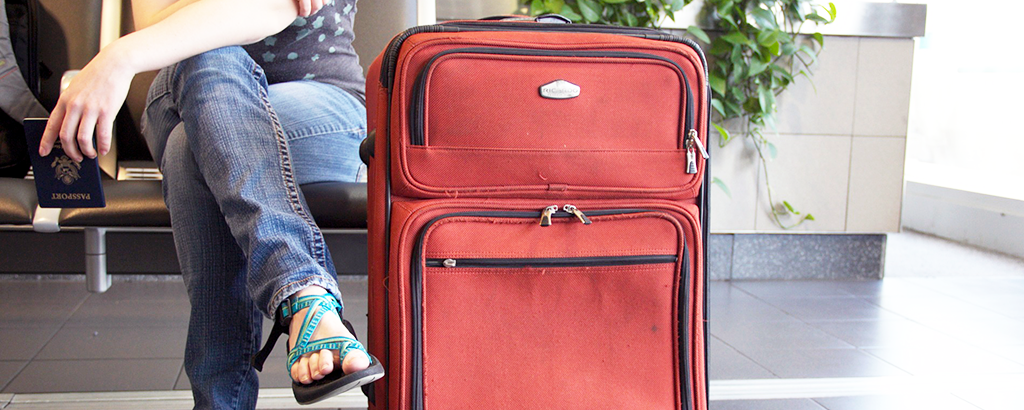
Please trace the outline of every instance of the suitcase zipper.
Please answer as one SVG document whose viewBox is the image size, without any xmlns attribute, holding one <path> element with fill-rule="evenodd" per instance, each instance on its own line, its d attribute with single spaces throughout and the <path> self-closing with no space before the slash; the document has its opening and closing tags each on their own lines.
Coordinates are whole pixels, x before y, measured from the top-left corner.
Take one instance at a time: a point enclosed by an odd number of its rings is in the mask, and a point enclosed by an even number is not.
<svg viewBox="0 0 1024 410">
<path fill-rule="evenodd" d="M 687 166 L 686 174 L 695 174 L 698 172 L 696 158 L 696 149 L 699 149 L 700 154 L 705 160 L 709 158 L 709 155 L 703 143 L 701 142 L 695 129 L 690 129 L 686 138 L 685 146 L 686 150 Z"/>
<path fill-rule="evenodd" d="M 693 128 L 694 112 L 693 95 L 685 71 L 676 63 L 666 58 L 651 54 L 636 52 L 598 51 L 547 50 L 541 49 L 518 49 L 491 47 L 468 47 L 448 50 L 438 53 L 429 60 L 421 70 L 413 86 L 413 99 L 415 106 L 410 109 L 410 144 L 420 146 L 425 145 L 425 124 L 424 111 L 426 97 L 425 82 L 432 66 L 439 58 L 452 54 L 482 54 L 551 57 L 615 58 L 655 60 L 671 64 L 682 75 L 685 92 L 684 130 L 688 135 L 697 133 Z M 702 153 L 707 153 L 702 148 Z"/>
<path fill-rule="evenodd" d="M 430 260 L 422 260 L 423 246 L 426 233 L 432 225 L 446 218 L 464 216 L 506 218 L 537 218 L 536 212 L 514 211 L 470 211 L 445 214 L 432 219 L 422 226 L 414 246 L 410 272 L 413 339 L 412 350 L 411 372 L 413 379 L 411 383 L 412 395 L 411 410 L 424 410 L 423 397 L 423 378 L 422 367 L 423 363 L 422 340 L 422 298 L 423 294 L 422 283 L 422 268 Z M 688 341 L 689 311 L 689 302 L 686 291 L 690 279 L 689 250 L 686 245 L 684 235 L 682 245 L 683 251 L 679 292 L 679 316 L 680 376 L 682 396 L 682 409 L 691 409 L 692 397 Z M 648 209 L 610 209 L 589 212 L 591 216 L 623 215 L 660 211 Z M 552 205 L 542 210 L 542 219 L 545 215 L 549 218 L 571 218 L 577 215 L 568 211 L 557 211 L 557 206 Z M 452 259 L 441 259 L 441 266 L 455 268 L 459 261 Z M 595 258 L 556 258 L 560 259 L 597 259 Z M 652 255 L 656 258 L 662 258 L 666 255 Z M 485 260 L 483 257 L 468 260 Z M 677 261 L 676 255 L 668 255 Z M 576 208 L 571 205 L 565 205 L 571 209 Z M 539 258 L 534 260 L 543 260 L 548 258 Z M 631 257 L 616 257 L 620 259 Z"/>
<path fill-rule="evenodd" d="M 429 268 L 441 267 L 446 268 L 553 268 L 576 267 L 625 266 L 670 263 L 675 263 L 679 258 L 675 255 L 637 255 L 633 256 L 585 257 L 557 258 L 467 258 L 451 259 L 432 258 L 425 261 L 425 266 Z"/>
</svg>

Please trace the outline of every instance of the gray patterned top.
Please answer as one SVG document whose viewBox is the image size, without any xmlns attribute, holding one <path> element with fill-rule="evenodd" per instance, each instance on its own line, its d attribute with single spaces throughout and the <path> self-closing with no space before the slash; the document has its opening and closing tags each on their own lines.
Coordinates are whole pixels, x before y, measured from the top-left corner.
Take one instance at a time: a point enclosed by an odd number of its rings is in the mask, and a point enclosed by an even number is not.
<svg viewBox="0 0 1024 410">
<path fill-rule="evenodd" d="M 354 36 L 352 30 L 354 17 L 356 12 L 356 0 L 326 0 L 323 8 L 309 17 L 298 17 L 291 25 L 275 35 L 267 37 L 259 42 L 244 46 L 249 55 L 264 68 L 269 83 L 303 80 L 312 80 L 335 85 L 352 93 L 365 101 L 365 82 L 358 58 L 352 46 Z"/>
</svg>

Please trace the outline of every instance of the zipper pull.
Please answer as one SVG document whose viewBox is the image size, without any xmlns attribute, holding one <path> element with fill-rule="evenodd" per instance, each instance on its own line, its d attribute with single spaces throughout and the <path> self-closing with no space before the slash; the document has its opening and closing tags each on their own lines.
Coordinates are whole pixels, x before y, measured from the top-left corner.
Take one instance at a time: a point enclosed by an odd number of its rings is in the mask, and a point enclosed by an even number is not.
<svg viewBox="0 0 1024 410">
<path fill-rule="evenodd" d="M 540 226 L 544 227 L 549 226 L 552 224 L 551 218 L 553 213 L 559 209 L 557 205 L 552 205 L 544 209 L 541 214 Z"/>
<path fill-rule="evenodd" d="M 593 222 L 581 211 L 575 206 L 570 204 L 566 204 L 562 209 L 567 212 L 576 216 L 583 224 L 588 225 Z"/>
<path fill-rule="evenodd" d="M 698 173 L 696 159 L 696 154 L 694 145 L 689 138 L 686 143 L 686 159 L 687 163 L 686 172 L 688 174 L 694 174 Z"/>
<path fill-rule="evenodd" d="M 454 259 L 446 259 L 442 262 L 442 266 L 446 268 L 452 268 L 456 267 L 457 261 Z"/>
<path fill-rule="evenodd" d="M 709 154 L 701 140 L 700 140 L 697 132 L 694 128 L 688 131 L 688 137 L 693 141 L 700 152 L 702 157 L 705 159 L 709 159 Z"/>
</svg>

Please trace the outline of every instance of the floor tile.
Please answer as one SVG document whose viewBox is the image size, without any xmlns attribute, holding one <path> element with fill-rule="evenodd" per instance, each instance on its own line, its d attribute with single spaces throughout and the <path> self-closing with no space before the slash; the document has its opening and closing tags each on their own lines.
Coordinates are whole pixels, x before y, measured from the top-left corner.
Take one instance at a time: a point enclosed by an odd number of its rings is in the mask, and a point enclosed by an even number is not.
<svg viewBox="0 0 1024 410">
<path fill-rule="evenodd" d="M 975 319 L 956 321 L 936 321 L 938 320 L 923 323 L 956 338 L 981 347 L 988 348 L 999 346 L 1014 346 L 1024 344 L 1024 321 L 1012 318 L 998 317 L 980 317 Z"/>
<path fill-rule="evenodd" d="M 853 297 L 855 293 L 846 288 L 858 288 L 869 285 L 875 281 L 856 282 L 818 280 L 820 281 L 732 281 L 733 285 L 754 296 L 765 300 L 776 299 L 822 297 L 820 298 Z"/>
<path fill-rule="evenodd" d="M 794 349 L 831 349 L 852 348 L 853 346 L 808 324 L 799 322 L 757 323 L 753 322 L 735 323 L 722 323 L 718 324 L 711 322 L 711 333 L 740 352 L 745 353 L 751 350 Z"/>
<path fill-rule="evenodd" d="M 8 327 L 0 330 L 0 360 L 30 360 L 36 355 L 57 331 L 58 327 L 56 325 L 49 327 Z"/>
<path fill-rule="evenodd" d="M 856 349 L 814 349 L 812 350 L 764 350 L 742 351 L 745 355 L 774 374 L 782 378 L 811 378 L 904 376 L 908 374 L 884 361 Z"/>
<path fill-rule="evenodd" d="M 112 300 L 107 300 L 99 298 L 90 298 L 83 303 L 74 314 L 66 322 L 65 327 L 87 327 L 110 326 L 139 327 L 187 327 L 190 309 L 188 300 L 168 300 L 164 301 L 140 299 Z"/>
<path fill-rule="evenodd" d="M 712 337 L 709 344 L 708 361 L 707 367 L 709 379 L 717 380 L 758 379 L 777 378 L 774 374 L 716 338 Z"/>
<path fill-rule="evenodd" d="M 290 388 L 291 384 L 291 380 L 289 375 L 284 369 L 284 360 L 283 358 L 273 363 L 268 363 L 265 367 L 263 372 L 258 372 L 259 384 L 260 388 Z M 191 390 L 191 385 L 185 372 L 181 371 L 174 385 L 174 390 Z M 274 361 L 272 358 L 270 361 Z"/>
<path fill-rule="evenodd" d="M 736 287 L 731 287 L 724 289 L 720 289 L 709 294 L 708 303 L 708 315 L 712 328 L 719 324 L 729 323 L 754 322 L 758 323 L 773 322 L 799 322 L 796 318 L 762 300 L 752 296 Z"/>
<path fill-rule="evenodd" d="M 935 278 L 959 277 L 1024 276 L 1024 259 L 1016 258 L 957 243 L 932 236 L 909 232 L 896 234 L 887 234 L 886 263 L 886 278 L 922 277 Z"/>
<path fill-rule="evenodd" d="M 6 391 L 2 389 L 18 374 L 18 373 L 27 363 L 26 361 L 0 361 L 0 391 Z"/>
<path fill-rule="evenodd" d="M 906 319 L 897 318 L 895 319 L 855 321 L 817 322 L 811 323 L 811 325 L 858 348 L 883 347 L 908 347 L 921 346 L 943 342 L 950 343 L 958 340 L 953 337 L 926 326 Z"/>
<path fill-rule="evenodd" d="M 836 297 L 837 298 L 808 298 L 790 299 L 792 298 L 770 300 L 768 303 L 803 321 L 826 321 L 901 319 L 901 317 L 861 299 L 855 298 Z"/>
<path fill-rule="evenodd" d="M 259 383 L 261 388 L 278 388 L 291 387 L 291 381 L 289 373 L 284 370 L 284 362 L 279 362 L 268 366 L 259 375 Z"/>
<path fill-rule="evenodd" d="M 930 394 L 895 395 L 858 396 L 854 397 L 819 398 L 814 400 L 829 410 L 899 410 L 918 409 L 939 410 L 980 410 L 979 408 L 961 399 L 947 393 L 932 393 Z"/>
<path fill-rule="evenodd" d="M 965 301 L 941 294 L 917 293 L 919 294 L 885 295 L 875 300 L 865 299 L 870 302 L 874 303 L 888 311 L 920 323 L 953 323 L 957 321 L 970 321 L 987 318 L 1005 318 L 1007 317 L 991 310 L 983 308 Z"/>
<path fill-rule="evenodd" d="M 175 390 L 191 390 L 191 386 L 187 375 L 182 367 L 173 388 Z"/>
<path fill-rule="evenodd" d="M 0 283 L 0 311 L 4 312 L 0 322 L 0 328 L 11 327 L 50 327 L 59 326 L 70 317 L 75 310 L 89 295 L 81 282 L 17 281 L 5 281 Z"/>
<path fill-rule="evenodd" d="M 63 360 L 47 361 L 37 360 L 30 363 L 2 392 L 9 393 L 89 392 L 114 391 L 168 390 L 172 389 L 181 366 L 181 359 L 125 359 L 123 360 L 81 360 L 71 361 Z"/>
<path fill-rule="evenodd" d="M 1022 345 L 1010 346 L 997 346 L 988 348 L 988 350 L 1000 356 L 1008 359 L 1020 364 L 1024 364 L 1024 340 L 1021 340 Z"/>
<path fill-rule="evenodd" d="M 115 283 L 106 292 L 91 295 L 92 301 L 103 301 L 107 302 L 126 301 L 187 301 L 188 298 L 184 284 L 181 280 L 166 280 L 162 281 L 144 281 L 122 282 Z"/>
<path fill-rule="evenodd" d="M 186 329 L 182 327 L 65 327 L 56 334 L 37 356 L 37 360 L 87 359 L 183 359 L 186 336 Z"/>
<path fill-rule="evenodd" d="M 709 410 L 825 410 L 822 406 L 810 399 L 777 399 L 775 400 L 741 400 L 719 401 L 713 401 L 709 403 Z"/>
<path fill-rule="evenodd" d="M 979 374 L 1008 373 L 1024 373 L 1024 365 L 1010 361 L 993 353 L 971 346 L 960 346 L 956 348 L 950 348 L 946 346 L 930 344 L 915 347 L 864 349 L 864 351 L 913 375 L 920 376 Z"/>
<path fill-rule="evenodd" d="M 1024 392 L 1021 388 L 1024 384 L 1024 374 L 1013 374 L 1009 375 L 995 375 L 984 377 L 968 377 L 947 381 L 943 387 L 959 398 L 985 410 L 1020 410 L 1024 401 Z"/>
</svg>

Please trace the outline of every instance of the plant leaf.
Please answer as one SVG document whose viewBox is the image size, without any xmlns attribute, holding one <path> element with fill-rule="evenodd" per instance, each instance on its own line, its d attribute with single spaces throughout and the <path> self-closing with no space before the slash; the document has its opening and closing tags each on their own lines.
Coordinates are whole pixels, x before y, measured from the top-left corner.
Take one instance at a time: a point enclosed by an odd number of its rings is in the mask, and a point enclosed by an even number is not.
<svg viewBox="0 0 1024 410">
<path fill-rule="evenodd" d="M 835 5 L 833 2 L 829 2 L 828 7 L 822 6 L 830 16 L 830 20 L 829 23 L 833 22 L 835 19 L 837 14 Z"/>
<path fill-rule="evenodd" d="M 584 18 L 579 14 L 578 14 L 570 7 L 563 7 L 563 8 L 560 14 L 565 17 L 568 18 L 575 23 L 581 22 Z"/>
<path fill-rule="evenodd" d="M 752 60 L 749 66 L 749 70 L 747 74 L 748 77 L 753 77 L 765 71 L 765 69 L 770 65 L 759 60 Z"/>
<path fill-rule="evenodd" d="M 758 7 L 751 11 L 751 14 L 760 29 L 764 30 L 765 29 L 778 29 L 778 24 L 775 15 L 771 11 Z"/>
<path fill-rule="evenodd" d="M 739 44 L 746 45 L 750 43 L 750 41 L 744 33 L 740 32 L 732 32 L 720 38 L 729 43 L 734 45 Z"/>
<path fill-rule="evenodd" d="M 600 2 L 607 4 L 619 4 L 624 3 L 629 0 L 600 0 Z"/>
<path fill-rule="evenodd" d="M 600 6 L 592 0 L 577 0 L 577 4 L 579 5 L 580 11 L 585 21 L 590 22 L 595 22 L 599 21 L 601 16 L 599 12 Z"/>
<path fill-rule="evenodd" d="M 726 117 L 726 114 L 725 109 L 721 101 L 717 98 L 712 98 L 711 105 L 718 113 L 721 117 Z"/>
<path fill-rule="evenodd" d="M 690 34 L 699 40 L 705 43 L 712 43 L 709 37 L 699 26 L 691 25 L 685 30 Z"/>
<path fill-rule="evenodd" d="M 727 83 L 725 78 L 719 77 L 716 73 L 712 73 L 709 78 L 710 83 L 712 90 L 716 92 L 721 95 L 725 93 Z"/>
<path fill-rule="evenodd" d="M 728 143 L 731 139 L 731 135 L 727 130 L 715 123 L 712 123 L 712 125 L 716 130 L 719 134 L 722 141 L 721 140 L 720 146 L 723 146 Z"/>
<path fill-rule="evenodd" d="M 830 21 L 819 15 L 815 12 L 813 12 L 805 15 L 805 19 L 816 23 L 826 24 L 830 23 Z"/>
<path fill-rule="evenodd" d="M 564 0 L 544 0 L 545 8 L 552 13 L 561 13 L 564 5 Z"/>
<path fill-rule="evenodd" d="M 783 201 L 783 204 L 785 208 L 788 212 L 792 214 L 799 215 L 799 212 L 795 211 L 795 210 L 788 201 Z"/>
<path fill-rule="evenodd" d="M 823 42 L 824 40 L 823 36 L 820 32 L 816 32 L 812 34 L 812 38 L 820 45 L 818 46 L 823 46 Z"/>
<path fill-rule="evenodd" d="M 776 146 L 770 142 L 766 141 L 765 145 L 766 145 L 769 151 L 770 158 L 773 160 L 777 158 L 778 151 L 777 150 Z"/>
<path fill-rule="evenodd" d="M 805 220 L 815 221 L 815 218 L 810 214 L 806 214 L 804 217 Z"/>
<path fill-rule="evenodd" d="M 716 177 L 712 177 L 712 184 L 713 184 L 719 188 L 726 194 L 728 198 L 732 199 L 730 190 L 729 189 L 727 185 L 720 179 Z"/>
</svg>

